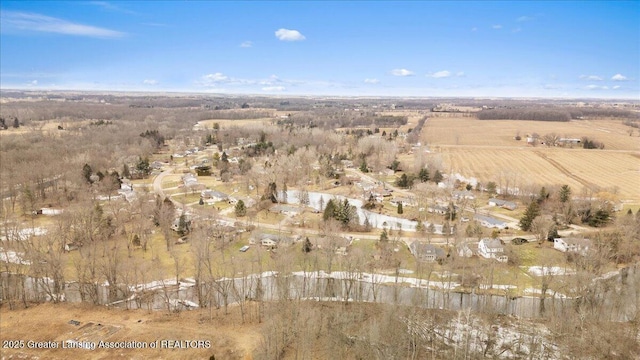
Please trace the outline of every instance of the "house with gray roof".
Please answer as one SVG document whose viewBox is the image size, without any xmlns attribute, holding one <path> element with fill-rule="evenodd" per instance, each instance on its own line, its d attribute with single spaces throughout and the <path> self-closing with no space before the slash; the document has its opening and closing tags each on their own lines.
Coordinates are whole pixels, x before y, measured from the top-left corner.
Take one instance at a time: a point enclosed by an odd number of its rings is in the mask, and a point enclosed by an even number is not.
<svg viewBox="0 0 640 360">
<path fill-rule="evenodd" d="M 489 216 L 476 214 L 474 217 L 475 220 L 479 222 L 482 226 L 489 228 L 505 229 L 508 227 L 506 222 L 503 221 Z"/>
<path fill-rule="evenodd" d="M 418 260 L 422 261 L 433 262 L 442 259 L 446 258 L 446 254 L 443 249 L 433 245 L 417 241 L 413 241 L 409 246 L 409 249 L 412 255 Z"/>
</svg>

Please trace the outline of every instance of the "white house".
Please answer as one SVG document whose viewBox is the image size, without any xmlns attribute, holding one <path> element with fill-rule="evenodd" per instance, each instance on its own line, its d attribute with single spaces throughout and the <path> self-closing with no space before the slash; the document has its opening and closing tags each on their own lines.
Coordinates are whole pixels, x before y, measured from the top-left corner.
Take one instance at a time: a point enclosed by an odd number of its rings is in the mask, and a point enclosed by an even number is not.
<svg viewBox="0 0 640 360">
<path fill-rule="evenodd" d="M 487 203 L 491 206 L 498 206 L 512 211 L 516 209 L 517 208 L 517 204 L 513 202 L 494 198 L 490 198 Z"/>
<path fill-rule="evenodd" d="M 562 252 L 573 252 L 578 253 L 584 255 L 588 251 L 591 244 L 590 239 L 568 238 L 554 238 L 554 248 Z"/>
<path fill-rule="evenodd" d="M 473 200 L 476 198 L 474 194 L 470 191 L 466 190 L 462 191 L 454 191 L 453 194 L 453 198 L 457 200 L 464 199 Z"/>
<path fill-rule="evenodd" d="M 501 262 L 507 262 L 508 258 L 504 253 L 504 247 L 499 239 L 482 238 L 478 244 L 478 253 L 479 255 L 488 259 L 495 259 Z"/>
</svg>

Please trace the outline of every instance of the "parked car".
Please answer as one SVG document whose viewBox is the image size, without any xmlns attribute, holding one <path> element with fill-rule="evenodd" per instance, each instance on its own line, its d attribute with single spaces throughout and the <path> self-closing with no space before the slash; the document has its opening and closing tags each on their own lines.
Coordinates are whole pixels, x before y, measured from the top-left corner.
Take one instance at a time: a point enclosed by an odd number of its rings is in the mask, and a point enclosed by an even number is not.
<svg viewBox="0 0 640 360">
<path fill-rule="evenodd" d="M 250 247 L 247 245 L 243 246 L 238 250 L 241 252 L 246 252 Z"/>
</svg>

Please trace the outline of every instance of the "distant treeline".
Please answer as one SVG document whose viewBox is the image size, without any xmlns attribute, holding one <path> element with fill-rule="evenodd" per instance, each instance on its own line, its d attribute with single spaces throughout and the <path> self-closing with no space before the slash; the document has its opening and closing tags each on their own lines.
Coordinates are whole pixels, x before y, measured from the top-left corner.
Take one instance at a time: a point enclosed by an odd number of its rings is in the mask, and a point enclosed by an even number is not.
<svg viewBox="0 0 640 360">
<path fill-rule="evenodd" d="M 523 120 L 546 121 L 566 122 L 571 120 L 571 115 L 567 110 L 551 109 L 520 108 L 508 109 L 502 108 L 504 109 L 485 109 L 477 113 L 477 118 L 480 120 Z"/>
<path fill-rule="evenodd" d="M 569 121 L 572 119 L 597 118 L 611 117 L 616 118 L 631 118 L 636 119 L 640 118 L 640 113 L 627 110 L 612 108 L 561 107 L 543 108 L 524 107 L 522 108 L 507 108 L 485 109 L 475 114 L 479 120 L 523 120 L 546 121 Z"/>
<path fill-rule="evenodd" d="M 586 117 L 604 117 L 625 118 L 640 119 L 640 113 L 628 110 L 613 108 L 586 108 L 583 107 L 579 108 L 570 108 L 566 109 L 570 112 L 572 119 L 578 119 Z"/>
<path fill-rule="evenodd" d="M 342 110 L 330 109 L 314 109 L 313 111 L 299 112 L 289 118 L 283 122 L 291 125 L 318 127 L 325 129 L 333 129 L 341 127 L 345 127 L 349 128 L 356 127 L 367 127 L 371 126 L 380 127 L 396 127 L 407 124 L 408 120 L 407 116 L 381 115 L 375 112 L 367 111 L 350 111 L 346 112 Z"/>
</svg>

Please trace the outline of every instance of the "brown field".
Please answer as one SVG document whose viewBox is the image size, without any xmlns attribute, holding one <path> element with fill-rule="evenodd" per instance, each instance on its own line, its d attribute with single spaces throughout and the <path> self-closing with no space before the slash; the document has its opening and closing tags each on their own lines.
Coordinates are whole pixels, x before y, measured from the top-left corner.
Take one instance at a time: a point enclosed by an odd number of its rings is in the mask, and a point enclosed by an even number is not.
<svg viewBox="0 0 640 360">
<path fill-rule="evenodd" d="M 239 310 L 231 307 L 229 315 L 224 315 L 222 310 L 213 310 L 213 316 L 210 320 L 208 310 L 197 310 L 169 315 L 165 312 L 150 312 L 143 310 L 129 310 L 92 306 L 81 304 L 56 304 L 46 303 L 25 309 L 17 310 L 9 310 L 7 304 L 0 307 L 0 342 L 7 340 L 23 340 L 25 344 L 23 349 L 12 349 L 2 348 L 2 359 L 111 359 L 115 358 L 138 359 L 154 358 L 159 359 L 207 359 L 214 354 L 216 359 L 251 359 L 253 351 L 261 342 L 260 325 L 241 325 Z M 160 340 L 198 340 L 210 341 L 210 348 L 170 349 L 172 348 L 156 349 L 27 349 L 27 341 L 44 342 L 48 341 L 57 343 L 59 347 L 67 340 L 99 342 L 135 341 L 148 343 L 158 341 L 158 347 L 162 346 Z M 79 321 L 80 325 L 76 326 L 68 323 L 71 320 Z"/>
<path fill-rule="evenodd" d="M 554 133 L 562 137 L 575 138 L 588 137 L 604 143 L 606 150 L 625 150 L 640 151 L 640 141 L 637 128 L 633 137 L 626 132 L 631 128 L 623 124 L 621 120 L 580 120 L 565 122 L 525 121 L 509 120 L 478 120 L 474 118 L 462 117 L 453 118 L 441 117 L 430 117 L 426 123 L 422 135 L 423 139 L 433 146 L 440 145 L 506 146 L 515 147 L 527 147 L 525 138 L 527 134 L 537 133 L 542 136 L 546 134 Z M 520 142 L 513 139 L 518 133 L 524 138 Z"/>
<path fill-rule="evenodd" d="M 204 120 L 199 122 L 203 129 L 213 129 L 213 124 L 218 123 L 221 128 L 230 127 L 234 126 L 243 127 L 259 125 L 269 125 L 273 122 L 277 121 L 277 118 L 261 118 L 257 119 L 220 119 L 214 119 Z"/>
<path fill-rule="evenodd" d="M 623 200 L 640 201 L 640 140 L 636 135 L 632 137 L 626 132 L 628 128 L 618 120 L 573 121 L 568 123 L 523 121 L 484 121 L 468 118 L 430 118 L 422 134 L 423 138 L 431 147 L 432 151 L 441 153 L 446 171 L 475 177 L 482 181 L 499 181 L 506 178 L 522 187 L 529 185 L 554 185 L 569 184 L 577 195 L 584 188 L 614 192 Z M 581 138 L 587 136 L 605 144 L 605 150 L 586 150 L 579 148 L 550 148 L 543 146 L 527 146 L 524 137 L 533 131 L 541 135 L 555 133 L 561 136 Z M 518 131 L 523 138 L 520 142 L 513 139 Z"/>
</svg>

